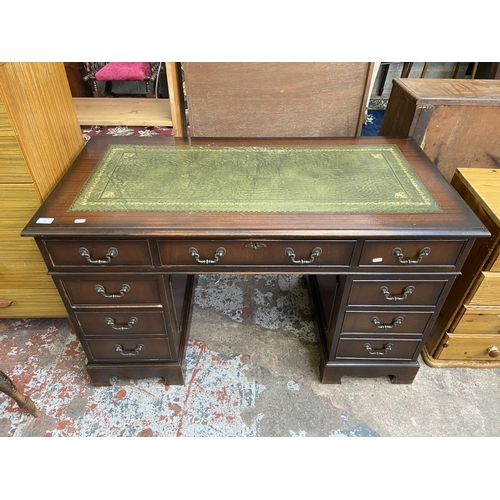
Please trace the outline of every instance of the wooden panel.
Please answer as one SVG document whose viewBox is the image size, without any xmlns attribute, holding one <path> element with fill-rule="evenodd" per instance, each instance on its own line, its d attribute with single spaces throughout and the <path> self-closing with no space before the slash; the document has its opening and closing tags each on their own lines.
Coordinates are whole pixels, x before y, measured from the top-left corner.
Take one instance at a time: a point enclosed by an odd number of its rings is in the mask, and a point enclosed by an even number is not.
<svg viewBox="0 0 500 500">
<path fill-rule="evenodd" d="M 500 274 L 489 272 L 482 272 L 479 281 L 479 286 L 469 303 L 469 305 L 483 305 L 500 306 Z"/>
<path fill-rule="evenodd" d="M 464 305 L 465 312 L 453 333 L 459 334 L 500 333 L 500 307 L 482 308 Z"/>
<path fill-rule="evenodd" d="M 0 97 L 0 182 L 4 183 L 21 182 L 33 182 L 13 130 L 5 109 L 3 102 Z"/>
<path fill-rule="evenodd" d="M 45 199 L 54 186 L 58 182 L 84 145 L 63 63 L 13 63 L 7 62 L 0 65 L 0 93 L 12 126 L 18 136 L 18 141 L 39 194 L 41 200 Z"/>
<path fill-rule="evenodd" d="M 26 222 L 30 219 L 39 207 L 40 203 L 33 184 L 0 184 L 0 224 L 3 226 L 6 220 L 13 219 L 19 219 L 26 218 Z"/>
<path fill-rule="evenodd" d="M 359 135 L 364 118 L 373 67 L 372 63 L 183 63 L 191 134 L 200 137 L 351 137 Z"/>
<path fill-rule="evenodd" d="M 100 98 L 74 98 L 73 101 L 78 118 L 79 125 L 97 125 L 108 126 L 112 125 L 129 126 L 157 126 L 168 127 L 172 126 L 172 120 L 170 104 L 168 99 Z"/>
<path fill-rule="evenodd" d="M 422 147 L 429 157 L 449 181 L 457 168 L 493 168 L 497 166 L 500 156 L 500 142 L 495 131 L 500 121 L 500 97 L 497 106 L 488 107 L 482 106 L 440 106 L 435 108 L 429 121 L 425 138 L 422 142 Z"/>
<path fill-rule="evenodd" d="M 466 335 L 448 334 L 443 339 L 443 345 L 441 350 L 437 353 L 436 358 L 442 360 L 466 359 L 475 360 L 493 361 L 500 359 L 497 357 L 490 357 L 488 353 L 488 349 L 495 346 L 500 350 L 500 335 L 478 335 L 470 336 Z"/>
<path fill-rule="evenodd" d="M 8 307 L 0 308 L 0 317 L 4 318 L 35 317 L 45 317 L 60 318 L 67 317 L 68 315 L 56 288 L 51 288 L 0 288 L 0 299 L 12 300 L 12 304 Z"/>
</svg>

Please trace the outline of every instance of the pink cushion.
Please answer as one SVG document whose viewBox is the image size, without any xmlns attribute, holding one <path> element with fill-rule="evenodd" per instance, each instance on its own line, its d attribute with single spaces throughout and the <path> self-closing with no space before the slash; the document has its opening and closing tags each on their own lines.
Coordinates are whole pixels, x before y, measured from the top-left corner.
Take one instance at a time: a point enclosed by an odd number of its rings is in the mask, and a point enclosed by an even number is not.
<svg viewBox="0 0 500 500">
<path fill-rule="evenodd" d="M 105 81 L 109 80 L 114 81 L 142 81 L 145 76 L 149 75 L 151 71 L 149 62 L 109 62 L 95 74 L 96 80 L 101 81 Z"/>
</svg>

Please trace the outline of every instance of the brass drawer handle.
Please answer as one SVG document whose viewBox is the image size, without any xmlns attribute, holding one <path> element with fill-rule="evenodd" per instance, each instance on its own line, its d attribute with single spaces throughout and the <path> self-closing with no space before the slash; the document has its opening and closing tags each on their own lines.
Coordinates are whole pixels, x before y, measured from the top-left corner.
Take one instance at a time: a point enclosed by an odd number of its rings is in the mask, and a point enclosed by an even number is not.
<svg viewBox="0 0 500 500">
<path fill-rule="evenodd" d="M 404 255 L 401 249 L 398 247 L 393 249 L 392 254 L 402 264 L 417 264 L 422 262 L 423 258 L 429 255 L 431 251 L 430 247 L 426 247 L 421 250 L 418 255 L 416 259 L 404 259 Z"/>
<path fill-rule="evenodd" d="M 104 321 L 107 325 L 111 326 L 112 329 L 117 330 L 127 330 L 131 329 L 134 325 L 138 323 L 138 319 L 134 316 L 130 317 L 128 323 L 125 325 L 116 325 L 113 319 L 109 317 L 106 317 Z"/>
<path fill-rule="evenodd" d="M 309 260 L 296 260 L 296 256 L 292 248 L 289 247 L 285 249 L 285 254 L 288 258 L 289 256 L 291 260 L 294 264 L 301 264 L 299 265 L 309 264 L 313 263 L 315 258 L 322 254 L 322 249 L 319 247 L 314 248 L 311 254 L 310 255 Z"/>
<path fill-rule="evenodd" d="M 204 260 L 200 259 L 199 253 L 198 252 L 196 248 L 192 247 L 191 246 L 188 251 L 191 256 L 195 258 L 196 262 L 197 262 L 201 264 L 214 264 L 218 262 L 220 257 L 223 257 L 226 253 L 226 251 L 224 247 L 218 247 L 214 255 L 214 259 L 213 260 L 207 259 Z"/>
<path fill-rule="evenodd" d="M 370 355 L 379 355 L 381 356 L 386 354 L 392 349 L 394 345 L 391 343 L 386 344 L 382 350 L 373 350 L 370 343 L 366 343 L 362 346 L 369 352 Z"/>
<path fill-rule="evenodd" d="M 379 288 L 379 292 L 384 295 L 385 298 L 389 301 L 400 301 L 405 300 L 408 296 L 410 294 L 415 290 L 415 286 L 408 286 L 404 289 L 403 294 L 399 295 L 391 295 L 387 287 L 383 286 Z"/>
<path fill-rule="evenodd" d="M 109 248 L 106 254 L 106 260 L 96 259 L 98 260 L 92 260 L 90 253 L 85 247 L 79 247 L 79 254 L 84 257 L 85 257 L 88 262 L 92 264 L 98 265 L 102 265 L 110 263 L 112 258 L 118 256 L 118 251 L 116 248 L 112 247 Z"/>
<path fill-rule="evenodd" d="M 124 351 L 122 346 L 116 343 L 115 347 L 115 351 L 119 352 L 122 356 L 128 357 L 133 356 L 138 356 L 140 352 L 144 349 L 144 345 L 142 344 L 137 344 L 135 350 L 131 351 Z"/>
<path fill-rule="evenodd" d="M 404 317 L 400 316 L 393 320 L 394 321 L 390 324 L 381 324 L 379 318 L 377 317 L 373 317 L 371 318 L 371 322 L 375 324 L 375 326 L 379 329 L 391 329 L 398 325 L 402 323 L 404 319 Z"/>
<path fill-rule="evenodd" d="M 488 348 L 487 352 L 489 356 L 489 357 L 494 358 L 498 357 L 500 355 L 500 351 L 497 346 L 493 346 L 489 348 Z"/>
<path fill-rule="evenodd" d="M 125 293 L 129 292 L 131 287 L 127 284 L 123 284 L 120 288 L 119 292 L 116 294 L 108 294 L 103 286 L 99 284 L 96 284 L 95 287 L 96 292 L 100 293 L 103 297 L 108 298 L 115 299 L 123 297 Z"/>
</svg>

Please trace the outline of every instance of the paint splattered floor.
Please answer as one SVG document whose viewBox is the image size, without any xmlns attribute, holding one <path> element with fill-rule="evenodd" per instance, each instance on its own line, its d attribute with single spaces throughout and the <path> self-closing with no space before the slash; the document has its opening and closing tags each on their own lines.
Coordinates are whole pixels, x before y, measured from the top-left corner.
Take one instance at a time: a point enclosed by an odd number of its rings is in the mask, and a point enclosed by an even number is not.
<svg viewBox="0 0 500 500">
<path fill-rule="evenodd" d="M 0 436 L 280 436 L 289 437 L 312 436 L 328 437 L 379 436 L 500 436 L 500 369 L 435 369 L 420 361 L 421 369 L 412 385 L 392 385 L 389 378 L 365 379 L 345 376 L 341 385 L 322 385 L 318 380 L 318 348 L 310 316 L 307 291 L 302 277 L 287 275 L 262 275 L 248 276 L 206 275 L 198 278 L 187 356 L 186 386 L 166 386 L 160 379 L 118 380 L 111 387 L 93 387 L 85 371 L 86 358 L 66 319 L 22 319 L 0 320 L 1 369 L 8 374 L 20 390 L 32 398 L 42 414 L 37 418 L 24 414 L 10 398 L 0 393 Z"/>
</svg>

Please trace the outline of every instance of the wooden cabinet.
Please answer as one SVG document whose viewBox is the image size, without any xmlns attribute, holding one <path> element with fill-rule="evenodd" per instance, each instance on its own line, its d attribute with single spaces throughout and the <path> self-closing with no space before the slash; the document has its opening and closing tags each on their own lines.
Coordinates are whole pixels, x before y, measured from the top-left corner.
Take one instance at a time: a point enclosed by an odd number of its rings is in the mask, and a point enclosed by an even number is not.
<svg viewBox="0 0 500 500">
<path fill-rule="evenodd" d="M 500 121 L 500 81 L 496 80 L 417 79 L 395 79 L 379 135 L 398 137 L 413 137 L 449 182 L 457 168 L 497 168 L 500 155 L 500 142 L 498 138 L 498 125 Z"/>
<path fill-rule="evenodd" d="M 426 344 L 423 354 L 426 362 L 432 366 L 441 366 L 500 367 L 500 174 L 497 169 L 470 169 L 464 168 L 457 171 L 451 183 L 462 197 L 478 216 L 491 233 L 490 238 L 478 240 L 464 266 L 462 276 L 457 279 L 443 308 L 443 312 Z"/>
<path fill-rule="evenodd" d="M 76 157 L 84 145 L 67 81 L 63 63 L 0 63 L 0 228 L 2 236 L 0 242 L 0 317 L 66 317 L 67 313 L 52 280 L 47 274 L 47 269 L 34 242 L 20 236 L 21 231 Z"/>
</svg>

